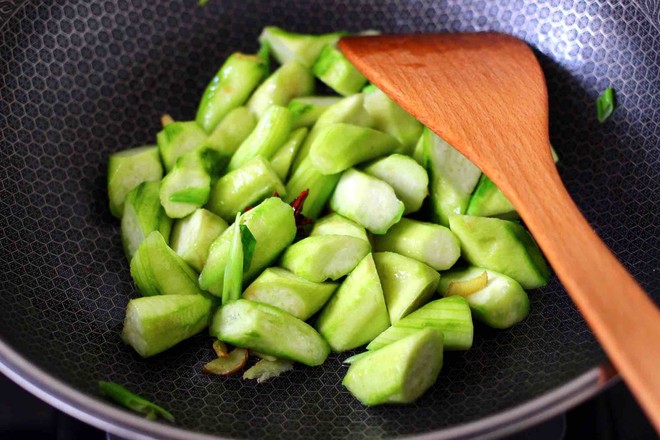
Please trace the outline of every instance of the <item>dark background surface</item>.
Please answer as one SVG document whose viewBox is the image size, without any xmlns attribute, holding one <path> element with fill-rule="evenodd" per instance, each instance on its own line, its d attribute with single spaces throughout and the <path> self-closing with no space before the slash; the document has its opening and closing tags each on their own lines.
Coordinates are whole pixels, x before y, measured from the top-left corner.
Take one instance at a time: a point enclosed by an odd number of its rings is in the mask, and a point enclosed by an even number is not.
<svg viewBox="0 0 660 440">
<path fill-rule="evenodd" d="M 552 419 L 540 425 L 504 439 L 507 440 L 558 440 L 562 439 L 635 440 L 651 440 L 657 438 L 649 423 L 623 383 L 619 382 L 596 397 L 574 408 L 565 415 Z M 83 439 L 88 440 L 106 440 L 106 433 L 77 420 L 53 408 L 25 391 L 0 374 L 0 436 L 3 440 L 36 439 L 53 440 Z M 109 436 L 107 440 L 120 440 L 116 437 Z"/>
</svg>

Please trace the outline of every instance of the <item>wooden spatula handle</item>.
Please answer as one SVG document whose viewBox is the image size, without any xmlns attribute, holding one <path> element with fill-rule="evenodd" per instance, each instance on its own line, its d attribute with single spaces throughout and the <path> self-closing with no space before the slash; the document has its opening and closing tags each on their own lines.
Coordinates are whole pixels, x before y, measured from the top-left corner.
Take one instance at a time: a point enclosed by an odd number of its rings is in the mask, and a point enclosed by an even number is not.
<svg viewBox="0 0 660 440">
<path fill-rule="evenodd" d="M 552 162 L 548 140 L 548 96 L 542 70 L 532 51 L 523 41 L 511 36 L 495 33 L 466 33 L 342 38 L 339 48 L 363 74 L 411 114 L 461 152 L 490 177 L 511 200 L 535 237 L 564 285 L 609 356 L 660 432 L 660 312 L 641 288 L 621 265 L 588 224 L 566 191 Z"/>
<path fill-rule="evenodd" d="M 526 186 L 519 184 L 523 176 L 517 175 L 515 187 L 505 176 L 499 176 L 506 191 L 539 244 L 566 289 L 588 323 L 609 357 L 637 398 L 656 428 L 660 433 L 660 312 L 652 301 L 592 229 L 569 195 L 554 167 L 536 166 L 532 163 L 535 159 L 527 157 L 517 168 L 531 184 Z M 549 156 L 537 160 L 548 161 Z"/>
</svg>

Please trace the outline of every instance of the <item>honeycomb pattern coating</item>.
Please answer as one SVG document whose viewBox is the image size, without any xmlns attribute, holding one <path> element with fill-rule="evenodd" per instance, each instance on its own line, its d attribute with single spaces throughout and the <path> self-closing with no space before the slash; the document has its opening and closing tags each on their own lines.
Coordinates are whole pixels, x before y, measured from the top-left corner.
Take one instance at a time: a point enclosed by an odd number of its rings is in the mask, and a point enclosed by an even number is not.
<svg viewBox="0 0 660 440">
<path fill-rule="evenodd" d="M 601 363 L 606 358 L 558 282 L 531 293 L 532 310 L 528 320 L 508 332 L 478 328 L 474 348 L 464 353 L 447 353 L 444 369 L 436 386 L 414 405 L 365 409 L 339 384 L 346 369 L 335 355 L 321 368 L 300 368 L 280 378 L 260 385 L 233 377 L 221 379 L 200 374 L 201 366 L 213 357 L 208 336 L 201 335 L 145 362 L 120 342 L 119 333 L 127 300 L 136 295 L 120 245 L 118 222 L 110 216 L 105 195 L 105 167 L 109 152 L 154 141 L 161 113 L 168 112 L 176 119 L 192 119 L 203 88 L 231 50 L 256 51 L 256 38 L 264 25 L 275 24 L 297 31 L 319 32 L 343 29 L 354 31 L 373 28 L 388 32 L 497 30 L 520 36 L 536 47 L 547 78 L 550 97 L 552 142 L 561 157 L 560 171 L 573 197 L 603 238 L 656 301 L 660 301 L 660 61 L 660 35 L 646 14 L 658 12 L 647 0 L 644 8 L 622 2 L 567 0 L 443 0 L 439 1 L 343 0 L 272 2 L 211 0 L 205 8 L 196 7 L 196 1 L 58 0 L 47 2 L 24 1 L 18 6 L 0 8 L 5 19 L 0 38 L 0 319 L 0 336 L 29 360 L 74 387 L 95 396 L 97 379 L 116 380 L 174 412 L 179 426 L 201 432 L 240 438 L 371 438 L 431 432 L 484 417 L 539 396 Z M 609 84 L 616 89 L 618 108 L 606 125 L 596 123 L 594 98 Z M 601 292 L 616 301 L 624 301 L 623 292 Z"/>
</svg>

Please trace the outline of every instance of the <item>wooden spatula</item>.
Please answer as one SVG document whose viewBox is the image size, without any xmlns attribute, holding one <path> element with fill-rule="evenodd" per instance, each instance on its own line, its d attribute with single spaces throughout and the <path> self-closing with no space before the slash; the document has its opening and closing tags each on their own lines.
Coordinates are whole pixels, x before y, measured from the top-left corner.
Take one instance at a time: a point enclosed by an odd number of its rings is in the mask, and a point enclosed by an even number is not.
<svg viewBox="0 0 660 440">
<path fill-rule="evenodd" d="M 437 34 L 396 36 L 347 37 L 338 42 L 340 49 L 363 74 L 405 109 L 476 164 L 509 198 L 536 239 L 555 271 L 611 360 L 647 412 L 656 428 L 660 432 L 660 311 L 591 228 L 574 203 L 564 187 L 551 157 L 548 127 L 548 98 L 543 73 L 531 49 L 523 41 L 507 35 L 492 33 L 467 34 Z"/>
</svg>

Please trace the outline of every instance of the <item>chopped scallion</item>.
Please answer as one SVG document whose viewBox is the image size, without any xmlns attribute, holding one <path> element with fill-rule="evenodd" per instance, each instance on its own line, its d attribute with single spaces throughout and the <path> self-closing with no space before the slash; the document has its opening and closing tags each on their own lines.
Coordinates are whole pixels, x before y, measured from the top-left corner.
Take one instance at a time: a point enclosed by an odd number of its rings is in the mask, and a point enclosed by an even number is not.
<svg viewBox="0 0 660 440">
<path fill-rule="evenodd" d="M 256 55 L 263 60 L 266 66 L 267 74 L 271 73 L 270 57 L 271 49 L 269 41 L 262 41 L 259 49 Z"/>
<path fill-rule="evenodd" d="M 615 107 L 615 103 L 614 92 L 612 88 L 608 87 L 603 93 L 596 101 L 597 113 L 598 122 L 602 123 L 611 116 L 613 112 Z"/>
<path fill-rule="evenodd" d="M 233 237 L 232 235 L 229 257 L 225 268 L 222 295 L 222 304 L 224 305 L 240 298 L 242 291 L 242 284 L 244 257 L 243 246 L 241 237 L 240 218 L 240 213 L 237 213 L 232 229 Z"/>
<path fill-rule="evenodd" d="M 144 415 L 150 420 L 154 420 L 159 416 L 171 422 L 174 422 L 174 416 L 169 412 L 163 408 L 139 396 L 120 385 L 116 383 L 104 381 L 99 381 L 99 387 L 106 395 L 117 403 L 129 409 Z"/>
<path fill-rule="evenodd" d="M 249 229 L 247 225 L 241 223 L 240 228 L 241 239 L 243 251 L 243 272 L 247 272 L 250 268 L 252 258 L 256 244 L 256 239 L 252 233 Z"/>
</svg>

